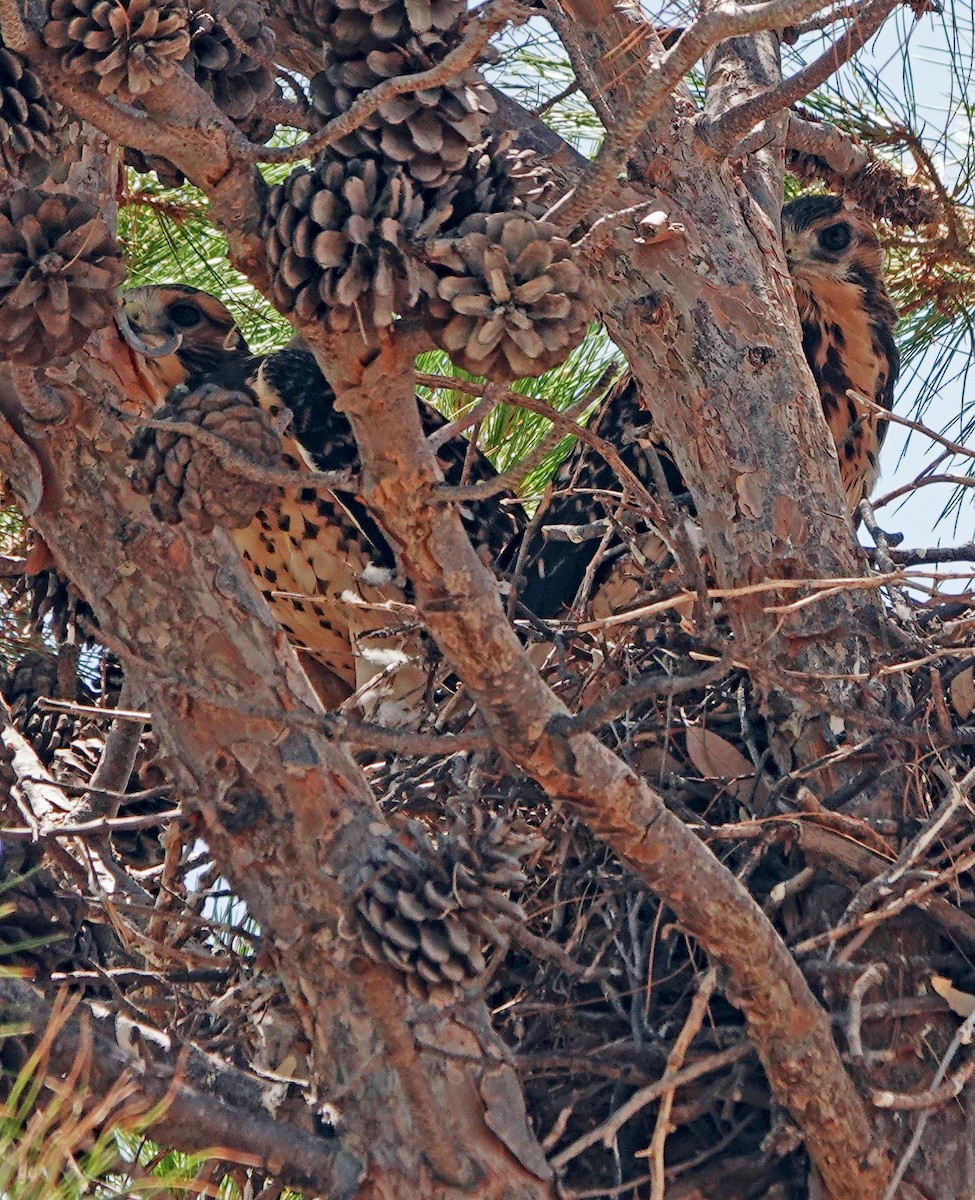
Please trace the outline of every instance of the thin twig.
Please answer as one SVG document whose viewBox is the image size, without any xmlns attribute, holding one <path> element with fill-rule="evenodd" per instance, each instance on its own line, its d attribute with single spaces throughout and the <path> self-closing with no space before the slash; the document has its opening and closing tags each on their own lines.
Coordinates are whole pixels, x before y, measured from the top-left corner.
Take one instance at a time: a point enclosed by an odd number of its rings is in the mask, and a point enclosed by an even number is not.
<svg viewBox="0 0 975 1200">
<path fill-rule="evenodd" d="M 474 26 L 452 50 L 435 66 L 426 70 L 386 80 L 357 97 L 347 110 L 333 119 L 323 128 L 295 146 L 279 148 L 249 145 L 246 156 L 251 162 L 286 163 L 311 158 L 353 132 L 390 100 L 408 93 L 434 89 L 449 82 L 466 70 L 479 58 L 493 36 L 510 21 L 520 21 L 527 17 L 527 10 L 516 0 L 492 0 L 478 11 Z"/>
<path fill-rule="evenodd" d="M 931 1110 L 929 1109 L 921 1112 L 910 1142 L 898 1163 L 881 1200 L 894 1200 L 902 1180 L 911 1161 L 919 1148 Z M 942 1084 L 953 1059 L 962 1045 L 970 1043 L 975 1032 L 975 1010 L 963 1022 L 957 1031 L 936 1072 L 932 1082 L 932 1090 L 937 1088 Z"/>
<path fill-rule="evenodd" d="M 749 1042 L 744 1041 L 727 1049 L 705 1057 L 670 1076 L 660 1079 L 636 1092 L 606 1120 L 580 1137 L 552 1158 L 550 1163 L 554 1170 L 560 1171 L 571 1161 L 597 1142 L 609 1143 L 621 1127 L 637 1113 L 655 1100 L 671 1087 L 675 1089 L 701 1077 L 740 1061 L 753 1052 Z"/>
<path fill-rule="evenodd" d="M 975 562 L 975 542 L 969 542 L 955 547 L 936 547 L 905 549 L 892 549 L 890 553 L 892 559 L 899 567 L 954 562 Z"/>
<path fill-rule="evenodd" d="M 869 499 L 865 496 L 858 506 L 857 510 L 867 530 L 873 538 L 876 548 L 875 561 L 880 570 L 886 573 L 894 573 L 895 565 L 890 555 L 890 547 L 887 536 L 879 526 Z M 914 613 L 905 595 L 900 588 L 892 585 L 889 591 L 894 613 L 905 629 L 917 632 L 917 626 Z"/>
<path fill-rule="evenodd" d="M 872 1091 L 871 1098 L 876 1107 L 904 1111 L 934 1110 L 941 1107 L 959 1095 L 965 1086 L 975 1073 L 975 1054 L 951 1076 L 947 1082 L 919 1093 L 900 1093 L 884 1090 Z"/>
<path fill-rule="evenodd" d="M 731 12 L 725 7 L 705 14 L 687 28 L 671 49 L 645 66 L 644 82 L 635 93 L 629 110 L 609 133 L 583 182 L 560 199 L 544 216 L 547 221 L 556 221 L 563 229 L 570 230 L 593 209 L 613 183 L 650 119 L 698 59 L 712 46 L 726 39 L 766 29 L 782 28 L 813 15 L 822 7 L 822 0 L 769 0 L 750 6 L 736 6 Z"/>
<path fill-rule="evenodd" d="M 851 1054 L 855 1060 L 863 1060 L 865 1056 L 862 1041 L 862 1008 L 865 995 L 870 988 L 882 982 L 883 974 L 878 965 L 874 963 L 867 967 L 857 979 L 851 989 L 847 1017 L 847 1038 Z"/>
<path fill-rule="evenodd" d="M 436 430 L 427 437 L 427 444 L 434 453 L 453 438 L 487 419 L 501 401 L 497 393 L 497 385 L 487 383 L 483 397 L 464 413 Z"/>
<path fill-rule="evenodd" d="M 922 487 L 940 484 L 948 484 L 957 487 L 975 488 L 975 477 L 949 474 L 942 474 L 926 475 L 922 474 L 913 480 L 898 487 L 871 502 L 875 510 L 885 506 L 906 494 L 913 494 Z"/>
<path fill-rule="evenodd" d="M 722 679 L 731 667 L 730 655 L 689 676 L 675 676 L 660 672 L 648 672 L 611 691 L 596 703 L 574 716 L 557 717 L 550 725 L 550 731 L 569 736 L 597 729 L 620 716 L 635 704 L 658 697 L 672 697 L 707 686 Z"/>
<path fill-rule="evenodd" d="M 614 122 L 614 115 L 594 75 L 587 57 L 571 22 L 558 4 L 547 0 L 544 5 L 546 18 L 555 31 L 563 45 L 575 78 L 571 86 L 573 90 L 580 89 L 593 108 L 598 118 L 606 130 L 612 129 Z"/>
<path fill-rule="evenodd" d="M 20 827 L 0 827 L 0 838 L 15 841 L 31 841 L 55 838 L 108 834 L 141 830 L 167 824 L 182 817 L 182 810 L 177 808 L 157 813 L 128 817 L 106 818 L 68 825 L 43 826 L 39 829 Z"/>
<path fill-rule="evenodd" d="M 440 485 L 436 492 L 438 499 L 453 502 L 466 502 L 484 500 L 505 491 L 517 491 L 522 482 L 552 452 L 564 435 L 561 428 L 554 425 L 530 454 L 510 469 L 485 482 L 461 486 Z M 594 386 L 561 414 L 565 422 L 570 423 L 577 429 L 574 419 L 586 411 L 606 388 L 616 367 L 611 364 L 606 367 Z"/>
<path fill-rule="evenodd" d="M 883 415 L 885 420 L 905 427 L 920 433 L 954 453 L 975 460 L 975 449 L 956 442 L 936 432 L 922 423 L 889 411 L 868 397 L 862 396 L 858 393 L 852 393 L 853 398 L 860 404 Z"/>
<path fill-rule="evenodd" d="M 717 970 L 712 966 L 702 978 L 691 1004 L 683 1026 L 670 1051 L 662 1080 L 667 1086 L 661 1098 L 654 1129 L 646 1156 L 650 1159 L 653 1178 L 649 1200 L 664 1200 L 665 1184 L 664 1152 L 676 1088 L 673 1081 L 682 1066 L 691 1043 L 699 1031 L 717 982 Z"/>
<path fill-rule="evenodd" d="M 727 110 L 720 117 L 699 126 L 700 135 L 718 155 L 726 156 L 749 131 L 762 121 L 787 108 L 820 86 L 858 51 L 881 26 L 901 0 L 870 0 L 858 8 L 847 31 L 819 58 L 782 83 Z"/>
</svg>

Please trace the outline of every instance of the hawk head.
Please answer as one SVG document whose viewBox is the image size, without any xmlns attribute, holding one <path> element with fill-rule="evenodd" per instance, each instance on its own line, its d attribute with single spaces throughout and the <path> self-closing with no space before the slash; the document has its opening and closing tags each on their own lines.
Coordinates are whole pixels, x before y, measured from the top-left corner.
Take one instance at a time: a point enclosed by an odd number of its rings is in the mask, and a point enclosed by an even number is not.
<svg viewBox="0 0 975 1200">
<path fill-rule="evenodd" d="M 123 311 L 131 330 L 146 347 L 165 349 L 161 355 L 146 358 L 147 369 L 168 389 L 183 384 L 193 388 L 205 378 L 211 379 L 224 373 L 224 369 L 240 363 L 249 355 L 249 349 L 228 309 L 212 295 L 187 285 L 166 284 L 131 288 L 122 293 Z"/>
<path fill-rule="evenodd" d="M 883 267 L 882 249 L 872 224 L 863 212 L 839 196 L 828 194 L 804 196 L 785 205 L 782 210 L 783 240 L 788 266 L 798 293 L 810 293 L 829 286 L 853 285 L 861 288 L 882 279 Z"/>
</svg>

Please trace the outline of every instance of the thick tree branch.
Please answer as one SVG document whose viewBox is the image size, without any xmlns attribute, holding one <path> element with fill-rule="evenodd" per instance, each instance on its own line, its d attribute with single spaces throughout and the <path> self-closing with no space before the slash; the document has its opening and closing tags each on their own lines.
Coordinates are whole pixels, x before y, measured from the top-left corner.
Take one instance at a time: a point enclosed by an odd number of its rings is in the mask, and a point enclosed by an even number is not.
<svg viewBox="0 0 975 1200">
<path fill-rule="evenodd" d="M 568 714 L 536 674 L 506 620 L 493 578 L 475 554 L 456 516 L 435 502 L 440 473 L 426 444 L 412 400 L 414 383 L 409 364 L 390 342 L 366 368 L 350 355 L 349 346 L 309 328 L 307 332 L 353 425 L 363 456 L 364 497 L 380 516 L 416 589 L 418 611 L 479 706 L 498 746 L 561 803 L 575 810 L 677 914 L 680 924 L 729 970 L 730 996 L 741 1006 L 777 1098 L 792 1111 L 836 1200 L 874 1198 L 889 1170 L 882 1154 L 875 1152 L 864 1108 L 842 1068 L 826 1017 L 812 996 L 794 960 L 742 886 L 664 806 L 661 798 L 590 734 L 565 737 L 555 731 Z"/>
<path fill-rule="evenodd" d="M 690 68 L 711 47 L 721 41 L 762 30 L 777 29 L 811 15 L 823 7 L 823 0 L 768 0 L 748 7 L 723 5 L 704 15 L 687 28 L 672 48 L 643 66 L 643 82 L 632 98 L 629 109 L 614 126 L 606 138 L 584 182 L 554 205 L 546 215 L 566 229 L 572 229 L 610 189 L 651 118 L 665 104 Z"/>
<path fill-rule="evenodd" d="M 711 146 L 715 153 L 722 156 L 729 154 L 740 140 L 760 122 L 789 107 L 811 93 L 852 57 L 881 26 L 901 0 L 869 0 L 859 8 L 848 29 L 831 48 L 812 63 L 773 89 L 748 99 L 724 112 L 721 116 L 702 126 L 700 132 L 702 139 Z"/>
<path fill-rule="evenodd" d="M 91 347 L 106 382 L 104 398 L 86 384 L 85 395 L 68 395 L 73 417 L 49 432 L 27 431 L 8 377 L 0 374 L 0 471 L 18 486 L 18 458 L 34 453 L 44 490 L 33 520 L 62 570 L 89 600 L 103 630 L 145 687 L 155 726 L 171 753 L 188 815 L 197 814 L 204 839 L 263 930 L 265 961 L 276 963 L 315 1049 L 311 1067 L 322 1102 L 341 1093 L 346 1116 L 345 1165 L 363 1176 L 361 1195 L 431 1195 L 430 1171 L 460 1187 L 480 1175 L 485 1197 L 499 1196 L 517 1180 L 527 1198 L 551 1195 L 538 1149 L 530 1169 L 518 1164 L 486 1125 L 478 1088 L 484 1071 L 505 1072 L 504 1052 L 476 1003 L 464 1008 L 464 1023 L 447 1013 L 430 1018 L 431 1045 L 452 1044 L 458 1055 L 445 1057 L 416 1043 L 409 1020 L 413 1005 L 398 977 L 359 956 L 351 905 L 384 825 L 359 769 L 346 751 L 316 732 L 243 711 L 291 711 L 313 717 L 322 715 L 306 679 L 250 581 L 228 537 L 218 532 L 208 539 L 156 522 L 125 477 L 127 431 L 111 410 L 116 386 L 137 404 L 141 385 L 127 352 L 111 327 Z M 398 1145 L 394 1162 L 382 1158 L 391 1137 Z M 535 1146 L 525 1127 L 524 1145 Z"/>
</svg>

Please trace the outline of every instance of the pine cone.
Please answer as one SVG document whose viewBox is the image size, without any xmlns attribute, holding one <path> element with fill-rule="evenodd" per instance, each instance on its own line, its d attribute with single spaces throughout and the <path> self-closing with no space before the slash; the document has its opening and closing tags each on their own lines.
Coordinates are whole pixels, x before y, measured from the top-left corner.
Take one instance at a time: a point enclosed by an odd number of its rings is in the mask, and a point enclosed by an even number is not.
<svg viewBox="0 0 975 1200">
<path fill-rule="evenodd" d="M 53 112 L 38 77 L 28 68 L 24 58 L 0 45 L 0 164 L 9 171 L 14 173 L 21 158 L 30 153 L 48 155 L 52 149 Z"/>
<path fill-rule="evenodd" d="M 78 730 L 67 745 L 58 748 L 54 753 L 51 765 L 51 773 L 56 782 L 85 787 L 90 785 L 91 777 L 98 765 L 104 746 L 104 736 L 95 725 L 88 723 Z"/>
<path fill-rule="evenodd" d="M 41 845 L 7 841 L 0 852 L 0 886 L 5 902 L 12 909 L 0 918 L 0 969 L 23 967 L 28 976 L 43 979 L 57 971 L 80 967 L 85 956 L 76 951 L 86 915 L 84 901 L 67 890 L 42 864 Z M 4 1059 L 3 1070 L 7 1068 L 6 1052 L 19 1039 L 9 1038 L 2 1039 Z"/>
<path fill-rule="evenodd" d="M 567 353 L 581 341 L 592 314 L 584 274 L 572 259 L 571 245 L 557 234 L 556 228 L 519 212 L 472 216 L 461 225 L 455 237 L 431 240 L 427 245 L 427 256 L 439 279 L 429 304 L 428 328 L 435 341 L 462 369 L 499 381 L 537 375 L 563 361 Z"/>
<path fill-rule="evenodd" d="M 47 45 L 62 51 L 60 64 L 70 72 L 98 76 L 98 91 L 106 95 L 123 87 L 131 96 L 141 95 L 170 76 L 189 50 L 188 16 L 185 0 L 52 0 L 49 20 L 42 30 L 42 36 Z"/>
<path fill-rule="evenodd" d="M 57 750 L 68 745 L 80 730 L 83 720 L 76 714 L 43 709 L 37 703 L 42 699 L 60 697 L 57 655 L 47 652 L 29 650 L 24 653 L 12 669 L 3 694 L 12 713 L 15 726 L 33 748 L 41 762 L 46 766 L 50 764 Z M 75 699 L 83 703 L 91 703 L 95 698 L 80 680 Z"/>
<path fill-rule="evenodd" d="M 137 433 L 129 445 L 129 456 L 141 461 L 133 473 L 132 486 L 137 493 L 152 496 L 151 509 L 161 520 L 174 524 L 183 521 L 199 533 L 209 533 L 216 523 L 230 529 L 245 527 L 276 489 L 276 485 L 247 477 L 230 461 L 220 458 L 213 450 L 184 434 L 145 428 Z M 206 383 L 195 390 L 174 389 L 167 404 L 155 414 L 156 419 L 193 424 L 229 443 L 228 449 L 240 451 L 259 467 L 277 465 L 280 460 L 280 439 L 267 416 L 252 395 Z"/>
<path fill-rule="evenodd" d="M 426 39 L 456 33 L 466 14 L 466 6 L 455 0 L 285 0 L 283 6 L 297 32 L 312 41 L 326 44 L 340 57 L 362 57 L 373 49 L 402 45 L 410 38 Z"/>
<path fill-rule="evenodd" d="M 504 133 L 471 148 L 464 166 L 452 179 L 439 202 L 450 205 L 452 226 L 456 226 L 475 214 L 503 213 L 515 210 L 528 212 L 532 216 L 541 216 L 545 209 L 545 196 L 554 189 L 554 179 L 539 161 L 535 152 L 529 149 L 516 151 L 512 145 L 514 134 Z"/>
<path fill-rule="evenodd" d="M 91 332 L 110 322 L 115 305 L 117 287 L 126 273 L 117 244 L 94 207 L 71 196 L 20 188 L 0 201 L 0 357 L 28 367 L 72 353 L 86 342 Z"/>
<path fill-rule="evenodd" d="M 267 241 L 275 298 L 282 311 L 294 310 L 302 321 L 326 314 L 330 328 L 341 333 L 363 319 L 383 328 L 391 324 L 395 314 L 415 305 L 423 290 L 432 285 L 432 274 L 404 247 L 407 239 L 433 231 L 424 221 L 424 201 L 402 171 L 385 172 L 376 161 L 354 160 L 346 162 L 326 154 L 313 171 L 299 166 L 284 184 L 271 188 L 261 229 Z"/>
<path fill-rule="evenodd" d="M 507 896 L 509 891 L 526 883 L 520 860 L 532 844 L 515 838 L 501 820 L 495 819 L 484 829 L 481 814 L 475 811 L 473 823 L 461 816 L 452 829 L 432 842 L 423 825 L 415 821 L 407 826 L 417 848 L 413 851 L 392 838 L 385 843 L 381 857 L 374 864 L 376 873 L 361 891 L 356 903 L 360 935 L 365 952 L 376 962 L 393 964 L 406 974 L 408 986 L 421 995 L 443 988 L 465 987 L 474 984 L 487 968 L 484 952 L 489 943 L 501 945 L 505 940 L 497 925 L 498 915 L 524 922 L 524 911 Z"/>
<path fill-rule="evenodd" d="M 190 51 L 186 64 L 200 86 L 212 97 L 219 108 L 234 120 L 243 120 L 251 116 L 258 107 L 278 91 L 272 64 L 275 41 L 273 33 L 265 27 L 264 6 L 256 0 L 192 0 L 192 14 L 190 24 Z"/>
<path fill-rule="evenodd" d="M 58 645 L 71 639 L 81 645 L 92 642 L 92 631 L 98 626 L 94 614 L 85 600 L 81 598 L 66 578 L 53 568 L 49 567 L 21 578 L 10 591 L 13 596 L 25 598 L 29 605 L 31 627 L 39 634 L 43 632 L 50 634 Z"/>
<path fill-rule="evenodd" d="M 467 163 L 470 145 L 482 139 L 487 117 L 497 107 L 479 71 L 473 67 L 439 87 L 404 94 L 387 101 L 348 136 L 334 143 L 330 150 L 346 158 L 383 156 L 402 166 L 417 183 L 428 189 L 440 188 Z M 308 93 L 314 110 L 323 124 L 346 111 L 360 94 L 389 78 L 430 69 L 440 61 L 451 47 L 439 40 L 427 48 L 413 38 L 404 46 L 371 51 L 364 59 L 344 60 L 328 54 L 325 68 L 311 79 Z"/>
</svg>

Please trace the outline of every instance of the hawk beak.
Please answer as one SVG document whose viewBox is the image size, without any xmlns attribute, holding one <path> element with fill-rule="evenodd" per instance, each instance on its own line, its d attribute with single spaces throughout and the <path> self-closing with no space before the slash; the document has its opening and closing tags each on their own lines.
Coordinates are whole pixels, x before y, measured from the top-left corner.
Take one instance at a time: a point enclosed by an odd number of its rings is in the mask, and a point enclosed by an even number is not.
<svg viewBox="0 0 975 1200">
<path fill-rule="evenodd" d="M 115 322 L 124 341 L 137 353 L 149 359 L 166 357 L 178 350 L 182 342 L 182 334 L 174 334 L 158 345 L 153 346 L 146 343 L 133 327 L 123 306 L 117 309 L 115 315 Z"/>
</svg>

